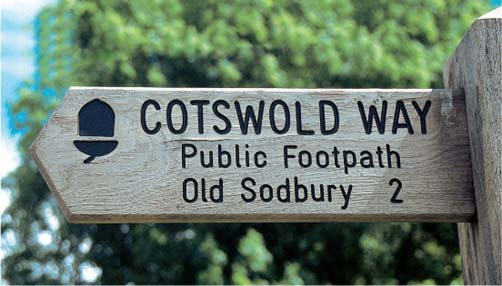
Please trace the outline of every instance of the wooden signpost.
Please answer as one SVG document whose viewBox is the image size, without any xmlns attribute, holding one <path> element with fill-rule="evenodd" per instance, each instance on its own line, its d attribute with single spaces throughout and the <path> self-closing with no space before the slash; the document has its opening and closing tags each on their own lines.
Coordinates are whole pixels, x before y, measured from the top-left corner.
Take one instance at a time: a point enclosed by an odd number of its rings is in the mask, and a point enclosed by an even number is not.
<svg viewBox="0 0 502 286">
<path fill-rule="evenodd" d="M 463 257 L 466 282 L 480 284 L 501 284 L 501 265 L 502 119 L 502 10 L 498 9 L 477 20 L 445 67 L 445 84 L 449 89 L 436 90 L 264 89 L 173 89 L 72 87 L 31 147 L 31 152 L 42 174 L 70 222 L 91 223 L 141 222 L 266 222 L 330 221 L 442 221 L 459 222 L 459 234 Z"/>
<path fill-rule="evenodd" d="M 502 285 L 502 8 L 498 8 L 479 18 L 471 27 L 454 53 L 447 62 L 444 69 L 444 78 L 445 86 L 449 88 L 462 88 L 465 92 L 470 146 L 477 214 L 471 222 L 458 224 L 460 245 L 463 262 L 464 278 L 465 282 L 471 284 L 483 284 Z"/>
<path fill-rule="evenodd" d="M 56 194 L 71 222 L 177 221 L 308 221 L 331 220 L 429 220 L 468 221 L 474 214 L 474 209 L 464 95 L 448 90 L 349 90 L 217 89 L 78 88 L 71 88 L 33 146 L 33 154 L 45 178 Z M 107 126 L 111 132 L 109 138 L 93 133 L 94 129 L 100 130 Z"/>
</svg>

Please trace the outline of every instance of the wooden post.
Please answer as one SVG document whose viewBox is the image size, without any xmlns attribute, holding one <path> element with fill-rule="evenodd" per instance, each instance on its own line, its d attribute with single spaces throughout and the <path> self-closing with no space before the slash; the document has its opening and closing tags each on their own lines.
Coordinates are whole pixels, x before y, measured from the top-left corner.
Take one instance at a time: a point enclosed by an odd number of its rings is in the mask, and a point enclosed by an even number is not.
<svg viewBox="0 0 502 286">
<path fill-rule="evenodd" d="M 463 263 L 464 280 L 466 284 L 485 284 L 502 285 L 502 254 L 501 250 L 502 198 L 502 8 L 498 8 L 476 20 L 466 34 L 454 53 L 447 62 L 444 69 L 444 83 L 447 88 L 463 88 L 466 96 L 466 106 L 470 143 L 473 177 L 477 212 L 475 221 L 466 223 L 458 223 L 459 239 Z"/>
</svg>

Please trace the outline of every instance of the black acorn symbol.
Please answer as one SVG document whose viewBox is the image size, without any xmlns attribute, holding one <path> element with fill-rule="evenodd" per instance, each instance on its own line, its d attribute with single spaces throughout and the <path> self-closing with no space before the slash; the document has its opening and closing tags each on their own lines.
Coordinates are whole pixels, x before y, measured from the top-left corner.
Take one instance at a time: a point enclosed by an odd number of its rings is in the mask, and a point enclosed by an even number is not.
<svg viewBox="0 0 502 286">
<path fill-rule="evenodd" d="M 115 115 L 112 108 L 106 103 L 100 100 L 96 99 L 83 105 L 78 114 L 78 136 L 89 136 L 112 137 L 114 136 Z M 118 145 L 118 141 L 114 140 L 101 140 L 97 141 L 75 140 L 73 143 L 78 150 L 90 156 L 82 162 L 88 164 L 97 157 L 106 155 L 112 152 Z"/>
</svg>

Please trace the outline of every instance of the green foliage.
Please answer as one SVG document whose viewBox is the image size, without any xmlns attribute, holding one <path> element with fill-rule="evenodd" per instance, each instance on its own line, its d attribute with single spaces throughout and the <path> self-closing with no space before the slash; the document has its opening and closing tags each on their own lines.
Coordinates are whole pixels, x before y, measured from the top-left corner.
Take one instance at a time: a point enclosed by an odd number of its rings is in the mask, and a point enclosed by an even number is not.
<svg viewBox="0 0 502 286">
<path fill-rule="evenodd" d="M 206 269 L 202 270 L 198 275 L 197 284 L 222 284 L 225 282 L 223 278 L 224 277 L 223 273 L 224 267 L 227 263 L 227 256 L 222 250 L 218 248 L 217 243 L 210 235 L 205 240 L 201 245 L 200 248 L 209 259 L 209 263 Z"/>
<path fill-rule="evenodd" d="M 266 273 L 267 269 L 273 258 L 270 252 L 266 248 L 262 235 L 253 229 L 249 229 L 244 237 L 240 241 L 238 245 L 238 251 L 241 257 L 232 266 L 232 280 L 233 284 L 243 285 L 256 284 L 269 284 L 266 280 L 259 278 L 260 274 Z M 258 276 L 251 281 L 250 276 Z"/>
<path fill-rule="evenodd" d="M 266 284 L 271 283 L 289 284 L 412 283 L 461 283 L 456 228 L 451 224 L 211 224 L 72 225 L 66 222 L 27 152 L 29 145 L 69 85 L 201 87 L 393 87 L 442 87 L 441 67 L 472 21 L 489 9 L 488 2 L 463 0 L 385 1 L 328 0 L 248 1 L 189 0 L 69 1 L 59 2 L 41 12 L 36 23 L 38 41 L 37 77 L 20 88 L 17 100 L 10 105 L 15 125 L 22 135 L 19 145 L 22 165 L 1 183 L 13 193 L 13 203 L 2 217 L 2 244 L 6 257 L 2 262 L 2 277 L 13 284 L 68 284 L 89 282 L 84 275 L 89 266 L 98 266 L 102 270 L 97 282 L 107 284 L 204 283 Z"/>
</svg>

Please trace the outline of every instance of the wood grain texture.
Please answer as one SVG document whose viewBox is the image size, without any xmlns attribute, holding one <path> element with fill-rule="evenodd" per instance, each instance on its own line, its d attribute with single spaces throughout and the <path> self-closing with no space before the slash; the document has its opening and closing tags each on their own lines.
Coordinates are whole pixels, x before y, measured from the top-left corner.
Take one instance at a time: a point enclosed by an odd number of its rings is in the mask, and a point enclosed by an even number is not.
<svg viewBox="0 0 502 286">
<path fill-rule="evenodd" d="M 476 20 L 465 35 L 458 47 L 446 64 L 444 70 L 444 78 L 445 86 L 449 88 L 461 88 L 465 90 L 475 192 L 477 210 L 476 221 L 469 223 L 458 223 L 459 239 L 463 261 L 464 279 L 467 284 L 483 284 L 502 285 L 502 254 L 501 250 L 502 232 L 502 116 L 502 8 L 498 8 Z"/>
<path fill-rule="evenodd" d="M 31 153 L 48 185 L 55 195 L 70 222 L 87 223 L 145 222 L 245 222 L 351 221 L 469 221 L 475 214 L 464 98 L 463 94 L 449 90 L 400 90 L 282 89 L 180 89 L 75 87 L 70 89 L 32 146 Z M 359 155 L 362 150 L 374 151 L 379 146 L 389 146 L 400 154 L 402 168 L 364 168 L 359 165 L 345 172 L 331 163 L 326 169 L 315 166 L 303 168 L 292 160 L 289 168 L 284 168 L 283 146 L 296 144 L 299 150 L 331 152 L 335 145 L 341 150 L 352 150 Z M 119 142 L 116 150 L 87 164 L 82 163 L 87 156 L 76 149 L 72 142 L 79 139 L 77 130 L 79 109 L 88 102 L 97 98 L 110 105 L 115 113 L 115 134 L 113 139 Z M 332 194 L 332 201 L 316 202 L 310 200 L 304 203 L 272 201 L 244 202 L 241 196 L 244 192 L 241 183 L 243 178 L 252 176 L 258 185 L 266 183 L 275 187 L 297 176 L 304 185 L 334 184 L 338 187 Z M 263 168 L 254 167 L 204 168 L 195 159 L 188 161 L 187 168 L 181 168 L 181 147 L 189 142 L 201 150 L 216 152 L 218 143 L 226 150 L 232 150 L 237 143 L 242 148 L 247 144 L 251 153 L 263 150 L 267 153 L 267 166 Z M 224 203 L 201 202 L 188 203 L 182 199 L 182 183 L 188 177 L 205 178 L 208 185 L 216 183 L 220 177 L 224 182 Z M 218 100 L 225 100 L 231 104 L 231 108 L 222 110 L 232 121 L 231 133 L 220 135 L 213 131 L 213 125 L 221 126 L 222 122 L 211 111 L 210 105 L 206 106 L 204 117 L 204 134 L 199 134 L 196 118 L 197 109 L 188 102 L 206 98 L 211 104 Z M 234 102 L 257 107 L 260 100 L 264 100 L 265 108 L 262 132 L 243 135 L 237 122 Z M 374 105 L 380 108 L 384 100 L 388 102 L 386 132 L 379 135 L 374 125 L 372 134 L 366 134 L 358 107 L 358 100 L 365 106 Z M 277 134 L 271 131 L 268 106 L 275 99 L 282 99 L 291 109 L 291 129 L 286 134 Z M 186 132 L 177 135 L 170 132 L 166 125 L 166 107 L 175 98 L 187 103 L 188 120 Z M 319 103 L 323 99 L 336 103 L 340 117 L 338 133 L 330 135 L 319 135 Z M 397 100 L 403 101 L 415 131 L 412 135 L 406 129 L 398 129 L 395 135 L 391 130 Z M 158 120 L 162 127 L 156 135 L 146 134 L 140 124 L 141 105 L 148 99 L 156 100 L 162 109 L 157 111 L 150 106 L 146 115 L 148 127 L 153 128 Z M 419 117 L 412 106 L 413 100 L 422 107 L 429 99 L 432 103 L 426 120 L 427 134 L 421 134 Z M 296 131 L 295 102 L 301 102 L 303 128 L 315 130 L 315 135 L 298 135 Z M 397 185 L 388 184 L 395 177 L 403 182 L 398 198 L 404 203 L 390 203 Z M 339 186 L 354 185 L 348 205 L 344 210 L 344 197 Z M 173 120 L 179 128 L 181 113 L 173 113 Z M 326 119 L 332 123 L 334 115 Z"/>
</svg>

